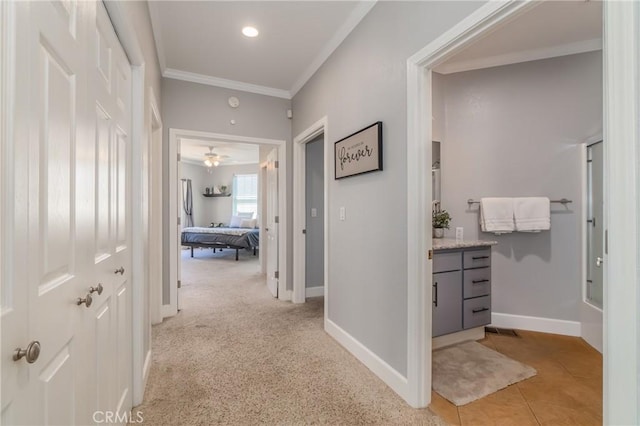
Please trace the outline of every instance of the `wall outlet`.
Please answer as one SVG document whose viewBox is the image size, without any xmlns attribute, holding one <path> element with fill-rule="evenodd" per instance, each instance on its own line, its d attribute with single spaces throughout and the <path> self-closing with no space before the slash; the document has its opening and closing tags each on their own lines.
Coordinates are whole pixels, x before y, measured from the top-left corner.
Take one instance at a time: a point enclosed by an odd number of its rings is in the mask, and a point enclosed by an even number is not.
<svg viewBox="0 0 640 426">
<path fill-rule="evenodd" d="M 346 212 L 345 207 L 340 207 L 339 212 L 339 219 L 342 221 L 346 220 Z"/>
<path fill-rule="evenodd" d="M 455 231 L 456 241 L 463 241 L 463 227 L 456 227 L 456 233 Z"/>
<path fill-rule="evenodd" d="M 317 217 L 317 208 L 311 208 L 311 213 L 310 211 L 311 217 Z"/>
</svg>

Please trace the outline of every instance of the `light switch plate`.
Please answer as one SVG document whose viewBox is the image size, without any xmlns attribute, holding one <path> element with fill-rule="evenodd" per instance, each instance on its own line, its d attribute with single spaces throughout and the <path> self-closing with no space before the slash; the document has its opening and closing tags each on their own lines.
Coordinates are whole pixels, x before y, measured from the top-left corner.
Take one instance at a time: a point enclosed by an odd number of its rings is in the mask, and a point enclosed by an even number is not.
<svg viewBox="0 0 640 426">
<path fill-rule="evenodd" d="M 340 207 L 339 212 L 339 218 L 342 222 L 343 221 L 346 219 L 346 212 L 345 207 Z"/>
<path fill-rule="evenodd" d="M 317 217 L 317 208 L 311 208 L 311 217 Z"/>
</svg>

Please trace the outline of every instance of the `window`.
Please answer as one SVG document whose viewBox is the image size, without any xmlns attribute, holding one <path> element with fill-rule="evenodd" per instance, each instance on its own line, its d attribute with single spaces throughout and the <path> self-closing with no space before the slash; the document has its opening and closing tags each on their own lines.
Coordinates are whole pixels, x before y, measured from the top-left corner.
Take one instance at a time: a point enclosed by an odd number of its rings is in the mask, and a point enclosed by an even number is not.
<svg viewBox="0 0 640 426">
<path fill-rule="evenodd" d="M 257 174 L 246 174 L 244 175 L 234 175 L 233 182 L 233 208 L 232 215 L 248 218 L 252 218 L 257 215 L 258 187 L 258 183 Z"/>
</svg>

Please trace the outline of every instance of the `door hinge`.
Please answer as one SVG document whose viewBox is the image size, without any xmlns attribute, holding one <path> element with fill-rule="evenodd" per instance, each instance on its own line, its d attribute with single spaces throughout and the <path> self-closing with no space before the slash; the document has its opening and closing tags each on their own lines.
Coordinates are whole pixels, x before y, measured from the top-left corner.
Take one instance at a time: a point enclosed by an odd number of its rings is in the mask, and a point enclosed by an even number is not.
<svg viewBox="0 0 640 426">
<path fill-rule="evenodd" d="M 306 234 L 306 229 L 303 229 L 302 232 L 302 234 Z"/>
<path fill-rule="evenodd" d="M 177 288 L 181 288 L 181 280 L 178 280 L 177 283 Z"/>
<path fill-rule="evenodd" d="M 178 217 L 177 222 L 178 225 L 181 225 L 181 219 L 182 218 Z"/>
<path fill-rule="evenodd" d="M 604 237 L 604 250 L 605 254 L 608 254 L 608 230 L 605 230 Z"/>
<path fill-rule="evenodd" d="M 279 216 L 275 216 L 275 219 L 274 220 L 276 224 L 279 223 Z"/>
<path fill-rule="evenodd" d="M 177 153 L 177 161 L 180 162 L 181 160 L 181 154 L 179 153 Z"/>
<path fill-rule="evenodd" d="M 274 273 L 274 277 L 275 279 L 279 279 L 279 271 L 275 271 Z"/>
<path fill-rule="evenodd" d="M 277 168 L 275 169 L 279 168 L 279 162 L 277 159 L 274 163 L 274 168 Z"/>
<path fill-rule="evenodd" d="M 432 260 L 433 258 L 433 250 L 428 250 L 428 260 Z"/>
</svg>

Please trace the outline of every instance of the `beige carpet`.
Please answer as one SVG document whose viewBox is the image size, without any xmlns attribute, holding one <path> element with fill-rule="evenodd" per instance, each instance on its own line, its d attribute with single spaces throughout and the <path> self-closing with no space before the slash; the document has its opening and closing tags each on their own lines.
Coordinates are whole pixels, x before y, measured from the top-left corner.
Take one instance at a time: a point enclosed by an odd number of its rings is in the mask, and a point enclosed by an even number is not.
<svg viewBox="0 0 640 426">
<path fill-rule="evenodd" d="M 234 262 L 232 250 L 214 254 L 209 250 L 195 250 L 195 258 L 191 259 L 188 251 L 182 253 L 183 265 L 182 312 L 153 328 L 153 354 L 151 371 L 143 404 L 133 411 L 140 411 L 147 425 L 199 425 L 222 424 L 236 425 L 359 424 L 365 425 L 445 424 L 427 409 L 417 410 L 410 407 L 381 381 L 323 331 L 323 302 L 320 297 L 300 306 L 272 299 L 258 271 L 257 258 L 242 252 L 240 262 Z"/>
<path fill-rule="evenodd" d="M 477 342 L 472 341 L 433 351 L 433 368 L 432 387 L 439 394 L 457 406 L 464 405 L 525 379 L 529 378 L 537 374 L 535 369 L 505 356 Z"/>
</svg>

